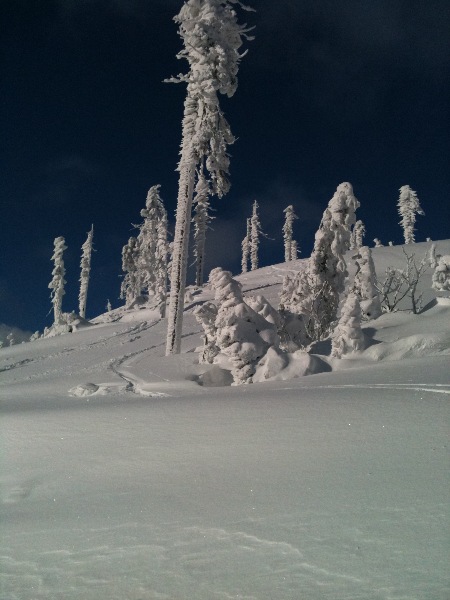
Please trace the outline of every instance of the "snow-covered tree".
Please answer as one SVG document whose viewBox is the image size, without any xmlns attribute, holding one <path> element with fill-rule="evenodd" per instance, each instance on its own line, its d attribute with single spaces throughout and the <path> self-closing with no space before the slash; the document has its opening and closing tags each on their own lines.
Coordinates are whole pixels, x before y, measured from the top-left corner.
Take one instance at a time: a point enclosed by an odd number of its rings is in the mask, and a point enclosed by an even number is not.
<svg viewBox="0 0 450 600">
<path fill-rule="evenodd" d="M 181 157 L 178 165 L 179 183 L 171 279 L 171 287 L 166 350 L 166 354 L 180 353 L 189 239 L 193 196 L 196 173 L 206 168 L 209 174 L 212 194 L 222 197 L 229 189 L 228 173 L 229 169 L 228 145 L 234 142 L 234 137 L 219 105 L 218 93 L 232 97 L 237 87 L 237 72 L 242 55 L 240 51 L 247 29 L 238 23 L 234 6 L 244 6 L 236 0 L 187 0 L 175 19 L 185 46 L 177 57 L 186 59 L 189 64 L 189 71 L 170 81 L 187 83 L 187 90 L 182 127 Z"/>
<path fill-rule="evenodd" d="M 297 259 L 300 252 L 298 248 L 298 243 L 296 240 L 292 240 L 291 242 L 290 249 L 291 251 L 290 256 L 290 260 L 292 261 Z"/>
<path fill-rule="evenodd" d="M 64 287 L 66 283 L 65 276 L 65 267 L 63 257 L 63 253 L 67 248 L 64 237 L 57 237 L 54 241 L 54 252 L 51 259 L 54 263 L 54 267 L 52 273 L 52 280 L 48 287 L 52 290 L 51 295 L 54 313 L 54 324 L 57 325 L 60 323 L 62 311 L 62 299 L 65 292 Z"/>
<path fill-rule="evenodd" d="M 295 213 L 293 206 L 289 205 L 283 212 L 285 213 L 285 221 L 283 227 L 283 233 L 285 256 L 285 263 L 295 259 L 297 257 L 296 252 L 294 259 L 293 252 L 293 226 L 294 220 L 298 219 L 298 217 Z M 297 251 L 297 248 L 294 249 Z"/>
<path fill-rule="evenodd" d="M 350 243 L 350 249 L 357 249 L 363 246 L 363 238 L 365 234 L 366 230 L 365 231 L 365 226 L 362 220 L 358 220 L 355 224 L 352 231 Z"/>
<path fill-rule="evenodd" d="M 331 355 L 336 358 L 341 358 L 345 355 L 353 352 L 363 350 L 365 346 L 365 342 L 364 335 L 361 328 L 361 310 L 358 298 L 355 294 L 350 293 L 346 299 L 341 311 L 341 315 L 337 326 L 332 336 L 332 351 Z"/>
<path fill-rule="evenodd" d="M 439 257 L 438 262 L 434 270 L 432 277 L 432 286 L 436 291 L 443 292 L 450 292 L 450 255 L 443 255 Z"/>
<path fill-rule="evenodd" d="M 10 347 L 16 344 L 16 341 L 14 337 L 14 333 L 12 332 L 10 332 L 7 336 L 6 338 L 9 343 L 9 345 Z"/>
<path fill-rule="evenodd" d="M 241 273 L 248 273 L 248 268 L 250 253 L 251 226 L 251 219 L 247 217 L 246 226 L 247 224 L 246 235 L 241 244 L 242 253 L 241 264 Z"/>
<path fill-rule="evenodd" d="M 437 267 L 438 263 L 438 257 L 436 253 L 436 244 L 433 243 L 430 248 L 428 258 L 430 267 L 434 269 Z"/>
<path fill-rule="evenodd" d="M 415 191 L 411 189 L 409 185 L 405 185 L 400 188 L 400 195 L 398 203 L 398 211 L 401 218 L 400 223 L 403 229 L 404 234 L 405 244 L 410 244 L 415 242 L 415 237 L 414 237 L 416 214 L 423 215 L 425 214 L 420 205 L 419 200 Z"/>
<path fill-rule="evenodd" d="M 376 273 L 371 251 L 367 246 L 362 246 L 358 248 L 358 253 L 355 257 L 356 271 L 352 290 L 359 300 L 361 308 L 362 316 L 367 319 L 376 319 L 382 314 L 381 303 L 378 290 L 376 286 L 377 282 Z"/>
<path fill-rule="evenodd" d="M 210 301 L 195 307 L 194 314 L 197 320 L 202 326 L 204 332 L 203 337 L 204 344 L 202 352 L 199 358 L 199 362 L 212 364 L 215 357 L 219 354 L 220 349 L 217 345 L 217 329 L 215 323 L 218 311 L 216 305 Z"/>
<path fill-rule="evenodd" d="M 122 281 L 121 288 L 120 298 L 125 300 L 125 304 L 127 308 L 130 308 L 140 295 L 141 291 L 141 282 L 139 276 L 138 262 L 139 256 L 139 246 L 136 237 L 130 237 L 127 244 L 122 248 L 122 269 L 125 274 Z"/>
<path fill-rule="evenodd" d="M 211 271 L 209 279 L 215 293 L 215 302 L 218 308 L 215 326 L 217 331 L 216 338 L 216 343 L 220 351 L 229 357 L 233 366 L 232 373 L 235 385 L 251 383 L 259 361 L 263 358 L 271 346 L 276 353 L 279 346 L 279 339 L 275 326 L 255 311 L 244 301 L 241 284 L 232 278 L 232 274 L 217 267 Z"/>
<path fill-rule="evenodd" d="M 80 280 L 79 303 L 79 315 L 85 319 L 87 295 L 90 277 L 91 265 L 91 259 L 93 247 L 93 238 L 94 230 L 93 225 L 87 235 L 87 239 L 82 246 L 81 269 Z"/>
<path fill-rule="evenodd" d="M 380 242 L 379 238 L 374 238 L 373 242 L 375 243 L 375 247 L 383 247 L 383 245 L 381 241 Z"/>
<path fill-rule="evenodd" d="M 260 236 L 265 235 L 262 230 L 260 221 L 259 216 L 259 203 L 255 200 L 253 204 L 252 216 L 250 220 L 250 251 L 251 269 L 252 271 L 258 269 L 259 263 L 259 254 Z"/>
<path fill-rule="evenodd" d="M 305 270 L 300 272 L 296 277 L 295 289 L 290 300 L 284 303 L 289 311 L 301 315 L 310 341 L 321 340 L 329 334 L 332 323 L 336 320 L 339 303 L 339 297 L 344 291 L 346 278 L 348 274 L 344 255 L 350 245 L 351 228 L 355 222 L 355 211 L 359 207 L 359 203 L 353 193 L 353 189 L 350 183 L 343 183 L 338 186 L 323 215 L 319 229 L 316 234 L 314 248 Z"/>
<path fill-rule="evenodd" d="M 194 206 L 195 210 L 193 219 L 194 227 L 194 251 L 196 270 L 195 283 L 197 287 L 202 287 L 204 280 L 205 246 L 206 238 L 206 231 L 211 220 L 209 199 L 210 191 L 209 185 L 203 173 L 199 173 L 198 180 L 195 189 Z"/>
<path fill-rule="evenodd" d="M 139 232 L 137 237 L 136 264 L 138 272 L 137 278 L 141 285 L 138 295 L 143 291 L 147 294 L 149 303 L 154 307 L 158 307 L 163 317 L 165 313 L 167 289 L 167 214 L 159 193 L 160 185 L 150 187 L 146 201 L 146 206 L 140 213 L 144 220 L 142 224 L 138 226 Z"/>
<path fill-rule="evenodd" d="M 105 306 L 107 312 L 111 312 L 112 308 L 112 306 L 110 301 L 108 298 L 107 302 L 106 307 Z"/>
</svg>

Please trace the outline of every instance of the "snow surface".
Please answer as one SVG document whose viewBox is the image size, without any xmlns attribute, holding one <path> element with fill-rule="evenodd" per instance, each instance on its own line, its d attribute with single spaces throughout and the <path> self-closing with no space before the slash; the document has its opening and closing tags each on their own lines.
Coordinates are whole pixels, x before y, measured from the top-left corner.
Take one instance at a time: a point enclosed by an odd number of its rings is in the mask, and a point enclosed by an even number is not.
<svg viewBox="0 0 450 600">
<path fill-rule="evenodd" d="M 361 354 L 332 363 L 334 371 L 287 380 L 232 387 L 220 366 L 198 365 L 195 349 L 201 345 L 201 332 L 192 312 L 199 302 L 212 299 L 212 291 L 204 290 L 186 308 L 181 355 L 164 357 L 166 325 L 154 311 L 138 310 L 124 314 L 119 309 L 96 319 L 92 327 L 67 335 L 0 349 L 1 441 L 1 600 L 449 600 L 449 516 L 448 437 L 450 387 L 449 366 L 450 304 L 442 300 L 417 316 L 404 312 L 382 316 L 364 327 L 373 344 Z M 248 273 L 241 277 L 245 289 L 275 302 L 284 270 L 301 267 L 302 260 Z M 400 247 L 375 249 L 373 253 L 378 272 L 402 257 Z M 438 254 L 450 254 L 450 242 L 437 242 Z M 415 244 L 416 251 L 423 252 L 430 244 Z M 428 290 L 426 302 L 432 301 L 435 292 Z M 430 289 L 431 273 L 422 284 Z"/>
</svg>

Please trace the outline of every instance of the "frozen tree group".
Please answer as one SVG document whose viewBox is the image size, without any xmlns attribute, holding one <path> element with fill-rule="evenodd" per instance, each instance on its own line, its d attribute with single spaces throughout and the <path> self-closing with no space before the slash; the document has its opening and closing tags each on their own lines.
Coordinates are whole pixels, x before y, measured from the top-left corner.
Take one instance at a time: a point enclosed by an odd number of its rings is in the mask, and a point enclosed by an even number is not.
<svg viewBox="0 0 450 600">
<path fill-rule="evenodd" d="M 79 315 L 83 318 L 85 318 L 86 310 L 87 295 L 90 277 L 91 265 L 91 259 L 93 247 L 93 238 L 94 230 L 92 225 L 85 242 L 82 247 L 80 283 L 79 300 Z"/>
<path fill-rule="evenodd" d="M 187 83 L 187 89 L 182 126 L 182 138 L 179 165 L 179 184 L 171 278 L 171 286 L 166 347 L 166 354 L 180 353 L 180 350 L 191 216 L 196 174 L 204 169 L 208 172 L 212 194 L 222 197 L 229 189 L 228 173 L 229 169 L 228 145 L 235 141 L 219 104 L 218 94 L 224 94 L 229 97 L 233 96 L 237 87 L 237 74 L 240 61 L 243 55 L 240 50 L 248 29 L 238 23 L 234 6 L 243 6 L 234 0 L 187 0 L 175 19 L 185 46 L 177 56 L 188 61 L 189 71 L 169 81 Z"/>
<path fill-rule="evenodd" d="M 289 286 L 291 293 L 289 299 L 286 290 L 282 290 L 283 302 L 286 311 L 302 316 L 308 338 L 304 342 L 305 346 L 309 342 L 322 339 L 328 335 L 331 327 L 337 316 L 340 295 L 344 292 L 346 278 L 348 274 L 344 255 L 350 246 L 351 228 L 355 223 L 355 213 L 360 204 L 353 193 L 353 189 L 350 183 L 345 182 L 339 185 L 323 215 L 319 229 L 316 234 L 314 248 L 305 269 L 296 275 L 295 282 L 286 280 L 284 285 Z"/>
<path fill-rule="evenodd" d="M 284 249 L 285 253 L 285 262 L 289 262 L 296 259 L 298 250 L 296 242 L 293 239 L 293 227 L 294 221 L 298 218 L 294 211 L 293 205 L 289 205 L 283 212 L 285 213 L 285 222 L 283 228 Z"/>
<path fill-rule="evenodd" d="M 420 205 L 419 200 L 415 191 L 411 189 L 409 185 L 405 185 L 400 188 L 400 195 L 398 203 L 398 211 L 401 218 L 400 225 L 402 226 L 404 234 L 405 244 L 411 244 L 415 242 L 415 238 L 414 234 L 415 228 L 416 214 L 423 215 L 425 214 Z"/>
<path fill-rule="evenodd" d="M 52 273 L 52 279 L 48 287 L 52 290 L 51 295 L 54 313 L 54 325 L 58 325 L 61 321 L 62 309 L 62 299 L 65 293 L 64 287 L 66 283 L 65 276 L 65 268 L 63 256 L 64 252 L 67 248 L 64 237 L 57 237 L 54 241 L 54 251 L 51 259 L 54 263 L 54 267 Z"/>
</svg>

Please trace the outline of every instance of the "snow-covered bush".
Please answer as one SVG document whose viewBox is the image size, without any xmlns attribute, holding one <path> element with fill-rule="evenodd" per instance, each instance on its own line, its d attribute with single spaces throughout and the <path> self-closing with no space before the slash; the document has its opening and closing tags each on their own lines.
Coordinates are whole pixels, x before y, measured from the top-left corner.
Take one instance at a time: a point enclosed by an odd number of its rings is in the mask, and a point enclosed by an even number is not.
<svg viewBox="0 0 450 600">
<path fill-rule="evenodd" d="M 361 311 L 364 319 L 375 319 L 379 317 L 382 312 L 379 294 L 377 287 L 377 281 L 375 268 L 370 247 L 363 246 L 359 248 L 358 254 L 354 256 L 356 267 L 356 272 L 353 284 L 352 290 L 358 298 L 361 306 Z"/>
<path fill-rule="evenodd" d="M 362 350 L 365 348 L 365 340 L 363 332 L 361 328 L 361 310 L 358 298 L 355 293 L 350 293 L 346 299 L 341 311 L 341 315 L 337 326 L 332 336 L 332 357 L 341 358 L 345 355 Z"/>
<path fill-rule="evenodd" d="M 48 286 L 52 291 L 51 296 L 54 312 L 54 325 L 58 324 L 60 320 L 62 309 L 62 298 L 65 293 L 64 287 L 66 283 L 65 276 L 65 267 L 63 257 L 63 253 L 67 248 L 64 237 L 57 237 L 54 241 L 54 252 L 51 259 L 54 261 L 54 267 L 52 273 L 52 280 Z"/>
<path fill-rule="evenodd" d="M 400 188 L 400 194 L 398 204 L 398 211 L 401 218 L 400 223 L 403 229 L 404 234 L 405 244 L 410 244 L 415 242 L 415 237 L 414 237 L 416 214 L 423 215 L 425 214 L 420 205 L 419 200 L 415 191 L 411 189 L 409 185 L 405 185 Z"/>
<path fill-rule="evenodd" d="M 215 325 L 217 332 L 217 345 L 222 353 L 230 358 L 232 365 L 232 374 L 235 385 L 251 383 L 259 362 L 271 347 L 278 349 L 279 341 L 275 326 L 257 313 L 244 301 L 241 284 L 232 278 L 231 273 L 218 268 L 211 270 L 210 277 L 210 282 L 215 292 L 215 300 L 218 310 Z"/>
<path fill-rule="evenodd" d="M 85 317 L 86 310 L 87 294 L 89 283 L 91 267 L 91 259 L 93 247 L 93 239 L 94 229 L 92 224 L 86 240 L 82 246 L 82 254 L 80 268 L 81 266 L 80 280 L 79 303 L 79 313 L 81 317 Z"/>
<path fill-rule="evenodd" d="M 375 247 L 383 247 L 383 245 L 382 243 L 378 238 L 374 238 L 373 242 L 375 243 Z"/>
<path fill-rule="evenodd" d="M 444 255 L 439 257 L 439 259 L 432 276 L 432 286 L 436 291 L 441 292 L 450 292 L 450 255 Z"/>
<path fill-rule="evenodd" d="M 418 284 L 429 266 L 429 258 L 426 254 L 418 263 L 414 253 L 410 255 L 402 248 L 406 263 L 403 269 L 388 267 L 385 272 L 385 278 L 383 282 L 378 282 L 377 287 L 380 297 L 381 304 L 383 312 L 393 312 L 398 310 L 400 303 L 406 298 L 410 299 L 412 313 L 416 314 L 420 311 L 422 303 L 422 293 L 418 293 Z"/>
</svg>

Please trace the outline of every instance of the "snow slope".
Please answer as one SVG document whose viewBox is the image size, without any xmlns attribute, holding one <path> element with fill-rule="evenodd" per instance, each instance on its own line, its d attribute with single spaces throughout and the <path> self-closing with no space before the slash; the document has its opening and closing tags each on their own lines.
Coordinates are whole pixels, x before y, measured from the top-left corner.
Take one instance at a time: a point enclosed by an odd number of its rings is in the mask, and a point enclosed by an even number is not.
<svg viewBox="0 0 450 600">
<path fill-rule="evenodd" d="M 400 312 L 371 322 L 366 332 L 374 342 L 361 356 L 334 364 L 334 371 L 295 379 L 236 387 L 203 385 L 205 367 L 197 364 L 194 349 L 201 344 L 199 328 L 192 315 L 195 304 L 212 297 L 205 289 L 186 310 L 182 355 L 164 358 L 166 324 L 150 311 L 138 311 L 121 316 L 120 310 L 98 318 L 94 326 L 72 334 L 0 349 L 1 443 L 1 600 L 206 600 L 238 598 L 248 600 L 446 600 L 450 597 L 448 507 L 449 352 L 450 306 L 443 304 L 431 305 L 421 316 Z M 285 265 L 276 265 L 241 276 L 245 288 L 275 301 Z M 373 251 L 378 272 L 401 257 L 400 248 L 381 248 Z M 437 242 L 439 253 L 450 253 L 450 242 Z M 417 252 L 430 245 L 416 244 Z M 434 297 L 429 289 L 426 303 Z"/>
</svg>

